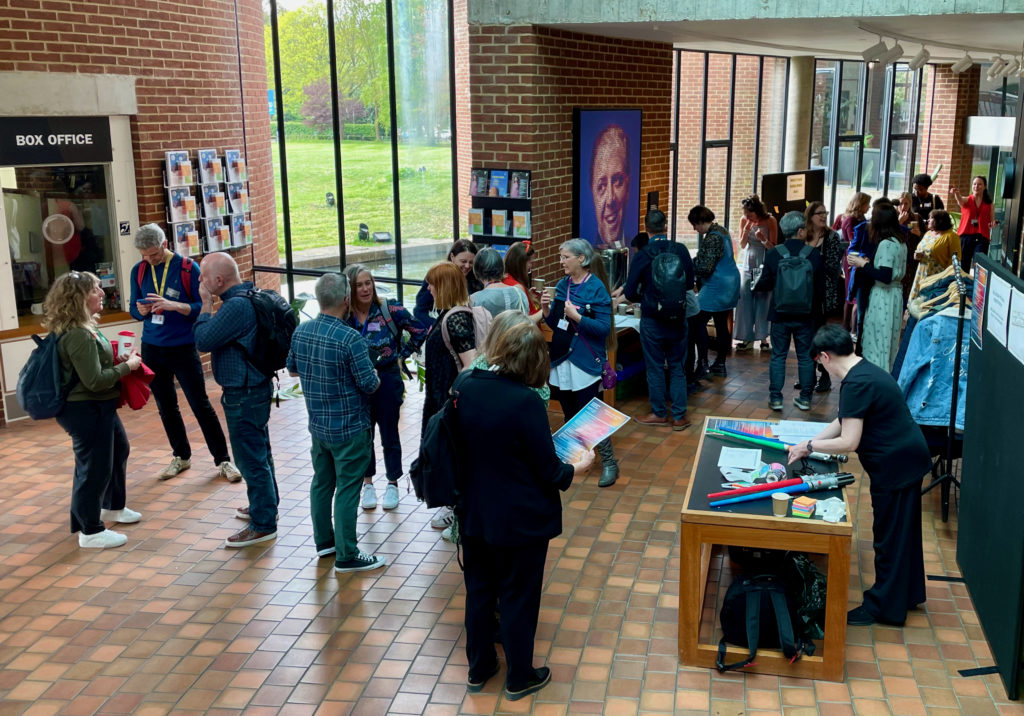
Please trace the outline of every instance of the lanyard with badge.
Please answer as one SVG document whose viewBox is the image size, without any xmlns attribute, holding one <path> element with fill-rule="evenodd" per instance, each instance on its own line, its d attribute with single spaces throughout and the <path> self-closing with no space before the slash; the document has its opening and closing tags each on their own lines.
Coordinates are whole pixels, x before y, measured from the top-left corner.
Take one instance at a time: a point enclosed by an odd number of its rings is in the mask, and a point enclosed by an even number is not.
<svg viewBox="0 0 1024 716">
<path fill-rule="evenodd" d="M 573 283 L 571 278 L 569 278 L 566 288 L 566 306 L 571 302 L 571 291 Z M 569 321 L 563 314 L 563 318 L 558 321 L 557 326 L 559 329 L 568 331 L 569 327 Z M 590 278 L 591 274 L 589 272 L 586 277 L 576 286 L 582 286 Z"/>
<path fill-rule="evenodd" d="M 154 289 L 157 294 L 163 297 L 165 292 L 170 265 L 173 254 L 168 253 L 164 262 L 164 269 L 162 277 L 162 281 L 158 283 L 154 264 L 150 264 L 153 279 Z M 162 325 L 166 317 L 161 313 L 155 312 L 151 314 L 151 322 L 155 325 Z"/>
</svg>

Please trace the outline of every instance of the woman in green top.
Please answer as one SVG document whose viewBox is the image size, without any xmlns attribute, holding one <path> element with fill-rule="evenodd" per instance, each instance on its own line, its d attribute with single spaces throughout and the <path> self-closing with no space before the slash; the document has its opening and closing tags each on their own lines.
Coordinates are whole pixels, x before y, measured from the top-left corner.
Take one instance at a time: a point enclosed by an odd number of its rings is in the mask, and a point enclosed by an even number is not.
<svg viewBox="0 0 1024 716">
<path fill-rule="evenodd" d="M 142 515 L 126 507 L 126 465 L 130 447 L 117 411 L 120 379 L 141 364 L 141 356 L 134 354 L 116 366 L 111 344 L 98 330 L 95 317 L 103 307 L 104 293 L 96 276 L 88 272 L 71 271 L 55 280 L 44 301 L 45 327 L 59 338 L 58 348 L 63 372 L 63 385 L 71 387 L 65 407 L 56 420 L 72 438 L 75 457 L 75 466 L 71 502 L 71 532 L 79 532 L 79 545 L 83 548 L 103 548 L 120 546 L 126 542 L 125 535 L 105 529 L 104 522 L 136 523 Z"/>
</svg>

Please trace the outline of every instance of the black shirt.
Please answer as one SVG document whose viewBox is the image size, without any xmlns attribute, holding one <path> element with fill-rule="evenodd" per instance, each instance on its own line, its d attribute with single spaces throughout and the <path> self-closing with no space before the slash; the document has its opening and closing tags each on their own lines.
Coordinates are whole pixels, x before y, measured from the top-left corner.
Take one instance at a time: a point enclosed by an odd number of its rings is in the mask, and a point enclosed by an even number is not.
<svg viewBox="0 0 1024 716">
<path fill-rule="evenodd" d="M 920 219 L 919 226 L 922 235 L 928 230 L 927 226 L 930 213 L 935 210 L 944 210 L 944 204 L 941 198 L 937 195 L 929 193 L 926 197 L 922 198 L 915 193 L 912 193 L 912 207 L 914 212 L 919 215 Z"/>
<path fill-rule="evenodd" d="M 892 491 L 918 485 L 931 467 L 930 451 L 920 427 L 914 422 L 898 384 L 890 374 L 863 358 L 850 369 L 841 384 L 838 416 L 840 421 L 847 417 L 863 419 L 863 429 L 857 454 L 871 481 L 872 491 Z"/>
<path fill-rule="evenodd" d="M 781 314 L 776 312 L 773 296 L 769 309 L 768 320 L 773 321 L 816 321 L 823 311 L 825 266 L 819 249 L 814 248 L 807 258 L 814 268 L 814 305 L 810 314 Z M 776 248 L 768 249 L 765 255 L 761 277 L 752 290 L 757 291 L 769 291 L 774 288 L 778 270 L 778 265 L 783 255 Z M 787 251 L 793 256 L 797 256 L 806 244 L 802 239 L 789 239 L 784 242 Z"/>
</svg>

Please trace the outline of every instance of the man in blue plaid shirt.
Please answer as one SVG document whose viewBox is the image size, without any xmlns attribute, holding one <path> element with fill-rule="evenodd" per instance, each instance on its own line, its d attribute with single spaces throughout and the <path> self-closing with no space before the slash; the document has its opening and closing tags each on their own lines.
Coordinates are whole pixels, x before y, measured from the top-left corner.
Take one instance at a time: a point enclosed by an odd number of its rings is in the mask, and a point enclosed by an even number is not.
<svg viewBox="0 0 1024 716">
<path fill-rule="evenodd" d="M 287 361 L 287 370 L 300 378 L 307 409 L 314 476 L 309 490 L 315 546 L 319 556 L 335 555 L 335 571 L 340 573 L 371 570 L 384 566 L 384 559 L 358 550 L 356 534 L 356 515 L 363 478 L 371 458 L 371 428 L 368 395 L 377 390 L 380 380 L 370 359 L 366 343 L 357 331 L 343 322 L 349 307 L 349 283 L 344 275 L 331 273 L 320 276 L 314 289 L 321 313 L 315 319 L 303 323 L 296 329 Z"/>
</svg>

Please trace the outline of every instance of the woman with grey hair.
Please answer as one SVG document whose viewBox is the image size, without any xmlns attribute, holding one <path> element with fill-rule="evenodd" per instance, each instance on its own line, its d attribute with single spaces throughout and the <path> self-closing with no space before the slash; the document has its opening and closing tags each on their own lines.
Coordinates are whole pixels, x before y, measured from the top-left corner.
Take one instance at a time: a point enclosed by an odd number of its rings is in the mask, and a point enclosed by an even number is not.
<svg viewBox="0 0 1024 716">
<path fill-rule="evenodd" d="M 351 298 L 349 314 L 345 322 L 361 334 L 381 382 L 380 388 L 369 396 L 371 423 L 371 430 L 377 429 L 380 433 L 387 480 L 382 505 L 385 510 L 396 509 L 400 498 L 397 482 L 403 473 L 401 443 L 398 427 L 401 407 L 404 397 L 403 369 L 405 359 L 418 350 L 426 336 L 426 331 L 401 304 L 393 300 L 385 300 L 377 295 L 374 278 L 368 268 L 360 264 L 352 264 L 344 270 L 349 281 Z M 374 509 L 378 503 L 372 482 L 376 471 L 376 458 L 371 440 L 371 459 L 365 473 L 361 497 L 362 509 Z M 408 340 L 403 340 L 403 332 L 408 334 Z"/>
<path fill-rule="evenodd" d="M 602 370 L 607 357 L 607 350 L 614 340 L 612 304 L 603 265 L 588 241 L 576 237 L 562 244 L 559 250 L 559 263 L 566 276 L 557 283 L 554 299 L 546 291 L 540 299 L 545 322 L 553 331 L 550 347 L 551 369 L 549 382 L 567 421 L 577 414 L 592 398 L 600 396 L 602 391 Z M 594 447 L 602 459 L 603 470 L 598 485 L 603 488 L 612 485 L 617 479 L 619 471 L 610 440 L 606 439 Z"/>
<path fill-rule="evenodd" d="M 503 258 L 497 250 L 487 246 L 479 251 L 474 262 L 473 270 L 477 278 L 483 285 L 482 289 L 471 294 L 470 303 L 474 306 L 484 306 L 494 317 L 505 310 L 515 310 L 528 315 L 529 305 L 524 292 L 503 282 L 505 275 Z"/>
</svg>

